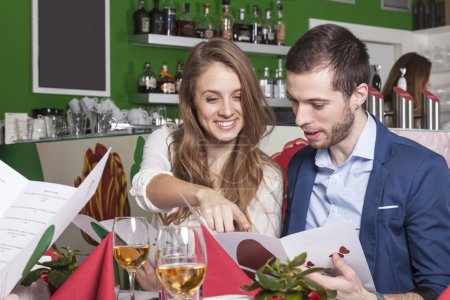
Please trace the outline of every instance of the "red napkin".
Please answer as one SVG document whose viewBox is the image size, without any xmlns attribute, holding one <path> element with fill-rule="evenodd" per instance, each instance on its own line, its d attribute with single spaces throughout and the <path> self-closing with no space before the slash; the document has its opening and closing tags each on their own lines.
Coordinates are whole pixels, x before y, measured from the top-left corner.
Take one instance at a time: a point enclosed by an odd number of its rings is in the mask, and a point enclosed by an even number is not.
<svg viewBox="0 0 450 300">
<path fill-rule="evenodd" d="M 449 300 L 450 298 L 450 284 L 438 298 L 438 300 Z"/>
<path fill-rule="evenodd" d="M 230 294 L 255 295 L 258 291 L 248 292 L 240 291 L 240 285 L 247 285 L 251 284 L 251 280 L 241 269 L 221 246 L 207 229 L 202 224 L 202 228 L 206 246 L 207 258 L 207 266 L 206 277 L 203 286 L 203 297 L 210 297 Z"/>
<path fill-rule="evenodd" d="M 110 233 L 103 240 L 67 280 L 56 292 L 51 298 L 51 300 L 84 299 L 83 300 L 115 300 L 114 287 L 113 251 L 112 240 L 112 234 Z"/>
</svg>

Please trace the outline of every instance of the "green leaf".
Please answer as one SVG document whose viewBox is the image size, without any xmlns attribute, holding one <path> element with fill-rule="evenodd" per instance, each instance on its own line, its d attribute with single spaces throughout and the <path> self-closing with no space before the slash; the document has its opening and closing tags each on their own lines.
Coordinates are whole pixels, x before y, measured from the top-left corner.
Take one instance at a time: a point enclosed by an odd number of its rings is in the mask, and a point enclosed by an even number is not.
<svg viewBox="0 0 450 300">
<path fill-rule="evenodd" d="M 246 291 L 252 291 L 256 289 L 261 287 L 259 283 L 255 281 L 250 285 L 244 285 L 240 287 L 241 290 Z"/>
<path fill-rule="evenodd" d="M 315 272 L 319 272 L 324 270 L 324 268 L 315 267 L 313 268 L 309 268 L 303 271 L 299 274 L 298 275 L 298 276 L 302 276 L 303 277 L 307 275 Z"/>
<path fill-rule="evenodd" d="M 303 265 L 307 257 L 307 253 L 305 252 L 302 253 L 295 257 L 294 258 L 291 262 L 288 263 L 288 265 L 290 268 L 294 268 Z"/>
<path fill-rule="evenodd" d="M 258 281 L 262 288 L 267 289 L 274 291 L 275 291 L 281 288 L 281 283 L 277 280 L 272 280 L 267 278 L 262 271 L 263 270 L 258 270 L 255 277 L 257 281 Z"/>
<path fill-rule="evenodd" d="M 302 300 L 303 298 L 303 297 L 302 293 L 298 292 L 293 292 L 295 293 L 290 292 L 292 293 L 288 293 L 284 295 L 283 300 Z"/>
<path fill-rule="evenodd" d="M 327 297 L 330 298 L 336 298 L 337 296 L 337 291 L 335 290 L 326 290 Z"/>
<path fill-rule="evenodd" d="M 59 288 L 69 277 L 73 272 L 65 270 L 53 270 L 48 273 L 48 279 L 49 281 L 54 287 Z"/>
<path fill-rule="evenodd" d="M 36 269 L 28 273 L 28 275 L 24 278 L 23 279 L 21 283 L 22 285 L 27 286 L 31 285 L 34 282 L 39 279 L 41 275 L 49 271 L 49 269 L 45 268 L 38 268 L 40 269 Z"/>
<path fill-rule="evenodd" d="M 305 279 L 304 281 L 303 279 L 303 282 L 307 288 L 311 290 L 316 291 L 320 289 L 320 285 L 317 284 L 311 281 L 309 281 Z"/>
<path fill-rule="evenodd" d="M 262 291 L 255 296 L 256 300 L 268 300 L 280 294 L 279 292 L 275 291 L 262 290 Z"/>
</svg>

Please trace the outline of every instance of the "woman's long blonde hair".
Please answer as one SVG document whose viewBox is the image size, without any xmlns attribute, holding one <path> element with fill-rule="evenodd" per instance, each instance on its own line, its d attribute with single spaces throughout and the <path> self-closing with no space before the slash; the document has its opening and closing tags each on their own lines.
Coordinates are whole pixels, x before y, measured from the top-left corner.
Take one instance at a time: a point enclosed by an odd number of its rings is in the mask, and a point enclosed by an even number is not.
<svg viewBox="0 0 450 300">
<path fill-rule="evenodd" d="M 244 53 L 233 43 L 227 40 L 215 37 L 207 42 L 202 42 L 195 46 L 187 59 L 183 69 L 183 79 L 179 94 L 179 111 L 184 124 L 172 133 L 173 141 L 169 148 L 169 155 L 171 159 L 172 171 L 175 177 L 193 183 L 213 188 L 213 183 L 210 176 L 205 145 L 207 143 L 204 132 L 198 121 L 194 101 L 198 78 L 212 63 L 219 62 L 233 70 L 239 78 L 241 85 L 241 103 L 243 112 L 244 126 L 237 138 L 233 150 L 222 168 L 219 178 L 220 191 L 224 197 L 234 203 L 245 213 L 250 201 L 255 197 L 257 190 L 263 179 L 263 167 L 270 165 L 276 167 L 272 160 L 259 150 L 258 143 L 265 134 L 266 130 L 266 124 L 274 124 L 274 113 L 267 107 L 260 86 L 250 62 Z M 187 208 L 181 208 L 176 212 L 169 214 L 164 218 L 164 223 L 181 223 L 191 214 Z"/>
</svg>

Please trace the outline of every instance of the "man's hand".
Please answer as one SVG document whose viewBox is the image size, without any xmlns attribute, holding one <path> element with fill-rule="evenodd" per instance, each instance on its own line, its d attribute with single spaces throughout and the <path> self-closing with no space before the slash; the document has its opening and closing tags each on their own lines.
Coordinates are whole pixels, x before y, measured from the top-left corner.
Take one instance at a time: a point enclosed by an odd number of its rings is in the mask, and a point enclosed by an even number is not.
<svg viewBox="0 0 450 300">
<path fill-rule="evenodd" d="M 207 224 L 211 230 L 219 232 L 246 231 L 250 229 L 250 223 L 244 213 L 233 203 L 232 203 L 218 192 L 211 189 L 208 189 L 201 192 L 198 197 L 199 204 L 198 208 L 202 217 L 206 220 Z"/>
<path fill-rule="evenodd" d="M 320 274 L 321 273 L 313 273 L 305 277 L 310 280 L 315 282 L 323 287 L 323 288 L 337 291 L 337 299 L 342 300 L 372 300 L 370 299 L 376 300 L 376 296 L 363 288 L 361 281 L 354 270 L 346 264 L 344 260 L 337 254 L 332 255 L 332 261 L 334 265 L 341 275 L 336 277 L 332 277 Z"/>
<path fill-rule="evenodd" d="M 136 274 L 136 278 L 141 288 L 146 291 L 156 292 L 158 288 L 157 287 L 157 280 L 158 282 L 157 276 L 155 270 L 150 264 L 147 260 L 146 263 L 141 267 L 137 269 Z"/>
</svg>

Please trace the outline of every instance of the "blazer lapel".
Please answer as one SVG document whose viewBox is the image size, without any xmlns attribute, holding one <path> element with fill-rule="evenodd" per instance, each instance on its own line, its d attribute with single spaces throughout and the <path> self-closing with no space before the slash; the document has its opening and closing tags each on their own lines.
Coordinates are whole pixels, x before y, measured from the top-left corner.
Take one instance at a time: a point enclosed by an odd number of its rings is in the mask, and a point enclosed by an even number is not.
<svg viewBox="0 0 450 300">
<path fill-rule="evenodd" d="M 314 163 L 314 156 L 311 156 L 305 159 L 300 168 L 298 175 L 296 179 L 295 187 L 292 192 L 290 196 L 296 195 L 296 197 L 292 199 L 292 203 L 291 216 L 288 229 L 288 234 L 298 232 L 305 230 L 306 217 L 307 215 L 310 199 L 315 178 L 317 170 Z"/>
<path fill-rule="evenodd" d="M 391 143 L 388 129 L 377 120 L 377 134 L 373 167 L 370 175 L 365 197 L 361 219 L 360 236 L 360 241 L 366 257 L 371 273 L 374 274 L 374 270 L 376 257 L 377 233 L 377 216 L 379 207 L 383 196 L 384 184 L 388 175 L 388 172 L 384 166 L 384 163 L 390 155 L 391 151 Z"/>
</svg>

